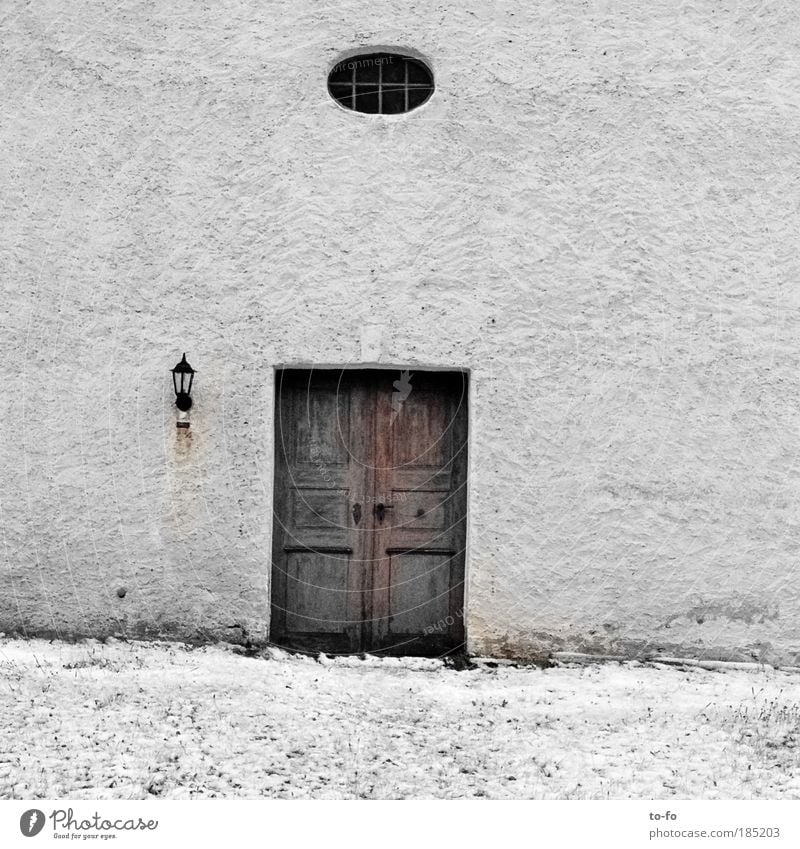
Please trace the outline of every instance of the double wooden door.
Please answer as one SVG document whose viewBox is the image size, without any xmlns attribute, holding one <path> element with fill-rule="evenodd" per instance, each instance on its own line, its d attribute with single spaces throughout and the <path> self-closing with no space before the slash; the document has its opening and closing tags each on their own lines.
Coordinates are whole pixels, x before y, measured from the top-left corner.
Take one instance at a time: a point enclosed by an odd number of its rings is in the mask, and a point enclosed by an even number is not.
<svg viewBox="0 0 800 849">
<path fill-rule="evenodd" d="M 301 650 L 347 653 L 368 652 L 435 655 L 458 649 L 463 643 L 464 562 L 466 531 L 467 422 L 467 378 L 466 374 L 375 370 L 284 370 L 277 372 L 276 401 L 275 490 L 271 638 L 275 644 Z"/>
</svg>

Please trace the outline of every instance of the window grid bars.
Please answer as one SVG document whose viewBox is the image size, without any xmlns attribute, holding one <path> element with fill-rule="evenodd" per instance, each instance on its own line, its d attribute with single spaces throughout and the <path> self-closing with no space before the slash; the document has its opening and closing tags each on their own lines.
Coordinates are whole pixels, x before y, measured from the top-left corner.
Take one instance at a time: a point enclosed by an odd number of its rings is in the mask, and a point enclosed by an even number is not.
<svg viewBox="0 0 800 849">
<path fill-rule="evenodd" d="M 357 93 L 359 88 L 375 91 L 376 81 L 359 82 L 357 78 L 357 66 L 355 62 L 351 72 L 350 90 L 351 108 L 357 112 Z M 403 96 L 404 111 L 409 112 L 409 93 L 411 89 L 421 89 L 432 90 L 433 86 L 429 83 L 413 83 L 409 81 L 409 63 L 404 61 Z M 377 92 L 378 98 L 378 114 L 384 114 L 383 109 L 383 62 L 379 62 L 378 67 Z M 398 83 L 389 83 L 388 87 L 395 91 Z M 336 86 L 341 84 L 334 83 L 331 85 Z"/>
</svg>

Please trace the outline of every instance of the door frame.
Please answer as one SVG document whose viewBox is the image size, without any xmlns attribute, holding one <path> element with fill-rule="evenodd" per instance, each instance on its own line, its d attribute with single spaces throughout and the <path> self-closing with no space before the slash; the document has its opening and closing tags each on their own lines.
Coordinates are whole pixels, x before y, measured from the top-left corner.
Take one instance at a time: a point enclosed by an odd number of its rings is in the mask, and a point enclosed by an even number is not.
<svg viewBox="0 0 800 849">
<path fill-rule="evenodd" d="M 464 375 L 467 382 L 467 414 L 466 418 L 467 436 L 466 443 L 468 452 L 466 474 L 464 572 L 463 629 L 465 652 L 470 648 L 470 627 L 469 604 L 472 572 L 471 563 L 472 539 L 472 480 L 475 454 L 473 432 L 474 398 L 475 393 L 473 372 L 470 367 L 437 364 L 381 363 L 372 362 L 322 363 L 301 360 L 280 362 L 273 364 L 269 374 L 267 405 L 269 411 L 267 453 L 271 460 L 269 476 L 267 507 L 268 526 L 265 538 L 268 556 L 265 580 L 266 600 L 266 634 L 271 634 L 272 586 L 274 515 L 277 464 L 276 427 L 276 389 L 278 372 L 287 369 L 315 371 L 356 371 L 371 370 L 423 372 Z"/>
</svg>

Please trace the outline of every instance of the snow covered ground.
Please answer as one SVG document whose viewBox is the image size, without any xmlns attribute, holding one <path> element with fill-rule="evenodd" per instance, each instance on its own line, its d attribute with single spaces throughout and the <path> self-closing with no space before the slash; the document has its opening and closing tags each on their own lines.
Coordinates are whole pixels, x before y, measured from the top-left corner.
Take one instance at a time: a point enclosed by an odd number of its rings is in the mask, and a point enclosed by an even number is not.
<svg viewBox="0 0 800 849">
<path fill-rule="evenodd" d="M 0 639 L 1 726 L 0 731 L 0 798 L 280 797 L 285 798 L 800 798 L 800 675 L 771 669 L 711 671 L 634 663 L 538 668 L 488 667 L 458 671 L 432 659 L 311 659 L 270 651 L 266 657 L 245 657 L 224 646 L 193 648 L 173 643 L 67 643 Z"/>
</svg>

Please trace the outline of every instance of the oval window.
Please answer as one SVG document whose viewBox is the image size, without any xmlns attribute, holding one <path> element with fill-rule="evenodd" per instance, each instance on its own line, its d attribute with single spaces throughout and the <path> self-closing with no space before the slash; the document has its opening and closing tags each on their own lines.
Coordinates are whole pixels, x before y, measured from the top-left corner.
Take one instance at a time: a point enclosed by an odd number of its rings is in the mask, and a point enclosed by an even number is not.
<svg viewBox="0 0 800 849">
<path fill-rule="evenodd" d="M 421 61 L 405 55 L 389 53 L 373 53 L 353 56 L 335 65 L 328 76 L 328 88 L 330 95 L 344 107 L 360 112 L 375 114 L 396 114 L 411 111 L 427 101 L 434 91 L 433 77 L 429 68 Z"/>
</svg>

